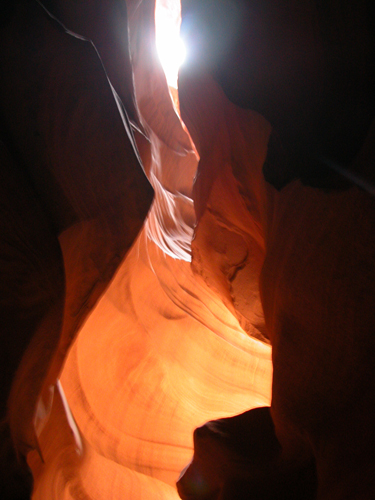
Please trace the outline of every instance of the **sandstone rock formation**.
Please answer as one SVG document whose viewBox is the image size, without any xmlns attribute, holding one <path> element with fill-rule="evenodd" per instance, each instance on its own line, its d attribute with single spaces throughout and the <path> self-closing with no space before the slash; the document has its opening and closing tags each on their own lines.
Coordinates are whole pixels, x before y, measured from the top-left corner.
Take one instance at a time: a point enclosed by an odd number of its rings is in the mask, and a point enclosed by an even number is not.
<svg viewBox="0 0 375 500">
<path fill-rule="evenodd" d="M 375 208 L 373 180 L 374 143 L 373 110 L 373 8 L 370 2 L 274 2 L 186 0 L 182 2 L 183 31 L 190 42 L 190 55 L 179 76 L 179 105 L 168 86 L 155 51 L 154 0 L 118 0 L 89 2 L 20 0 L 1 8 L 0 108 L 1 208 L 1 405 L 0 490 L 2 498 L 39 500 L 128 498 L 210 500 L 265 498 L 372 499 L 375 438 L 372 423 L 375 417 L 374 384 Z"/>
</svg>

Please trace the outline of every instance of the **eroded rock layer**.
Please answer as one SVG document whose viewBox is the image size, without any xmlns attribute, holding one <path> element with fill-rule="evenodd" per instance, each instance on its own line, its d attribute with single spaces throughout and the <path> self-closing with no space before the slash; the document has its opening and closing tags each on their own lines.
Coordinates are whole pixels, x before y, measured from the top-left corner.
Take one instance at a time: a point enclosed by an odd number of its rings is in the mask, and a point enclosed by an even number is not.
<svg viewBox="0 0 375 500">
<path fill-rule="evenodd" d="M 373 124 L 374 42 L 371 24 L 375 12 L 371 1 L 317 2 L 183 1 L 183 31 L 191 43 L 189 57 L 179 76 L 179 97 L 169 88 L 155 51 L 154 0 L 78 3 L 49 0 L 44 3 L 20 0 L 2 8 L 0 57 L 1 265 L 2 370 L 0 477 L 6 500 L 22 495 L 37 500 L 173 499 L 222 500 L 261 498 L 339 500 L 372 498 L 374 490 L 375 437 L 374 317 L 375 281 L 374 128 Z M 34 486 L 25 462 L 26 456 L 34 476 Z"/>
</svg>

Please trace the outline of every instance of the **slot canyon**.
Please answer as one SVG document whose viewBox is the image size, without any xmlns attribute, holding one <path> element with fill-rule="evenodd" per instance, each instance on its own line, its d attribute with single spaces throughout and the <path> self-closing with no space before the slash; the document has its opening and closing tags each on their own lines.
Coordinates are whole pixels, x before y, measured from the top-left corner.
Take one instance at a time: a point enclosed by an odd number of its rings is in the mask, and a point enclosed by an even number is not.
<svg viewBox="0 0 375 500">
<path fill-rule="evenodd" d="M 0 9 L 0 340 L 0 499 L 5 500 L 346 500 L 373 500 L 375 496 L 375 9 L 374 0 L 181 0 L 41 0 L 3 0 Z M 163 66 L 162 46 L 176 53 L 180 46 L 186 50 L 179 70 Z M 167 41 L 167 18 L 176 37 Z"/>
</svg>

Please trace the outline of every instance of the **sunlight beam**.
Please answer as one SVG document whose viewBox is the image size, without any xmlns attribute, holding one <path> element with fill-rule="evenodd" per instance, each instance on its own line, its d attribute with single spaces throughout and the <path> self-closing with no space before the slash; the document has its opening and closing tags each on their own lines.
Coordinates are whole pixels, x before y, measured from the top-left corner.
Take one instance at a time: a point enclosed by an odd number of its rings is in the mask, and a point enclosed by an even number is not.
<svg viewBox="0 0 375 500">
<path fill-rule="evenodd" d="M 156 44 L 158 55 L 167 79 L 168 85 L 177 89 L 177 84 L 178 70 L 184 61 L 186 52 L 184 44 L 179 35 L 181 19 L 180 0 L 156 0 L 155 12 Z"/>
</svg>

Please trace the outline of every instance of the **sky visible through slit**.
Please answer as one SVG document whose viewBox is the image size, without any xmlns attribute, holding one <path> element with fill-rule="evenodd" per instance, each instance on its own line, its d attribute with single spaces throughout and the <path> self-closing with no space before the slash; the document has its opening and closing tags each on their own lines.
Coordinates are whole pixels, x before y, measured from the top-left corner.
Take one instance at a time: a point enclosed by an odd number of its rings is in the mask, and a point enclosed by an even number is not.
<svg viewBox="0 0 375 500">
<path fill-rule="evenodd" d="M 168 85 L 177 89 L 177 81 L 178 69 L 183 62 L 185 57 L 185 48 L 183 43 L 179 36 L 181 17 L 181 9 L 180 0 L 156 0 L 155 9 L 156 41 L 157 51 L 167 79 Z"/>
</svg>

